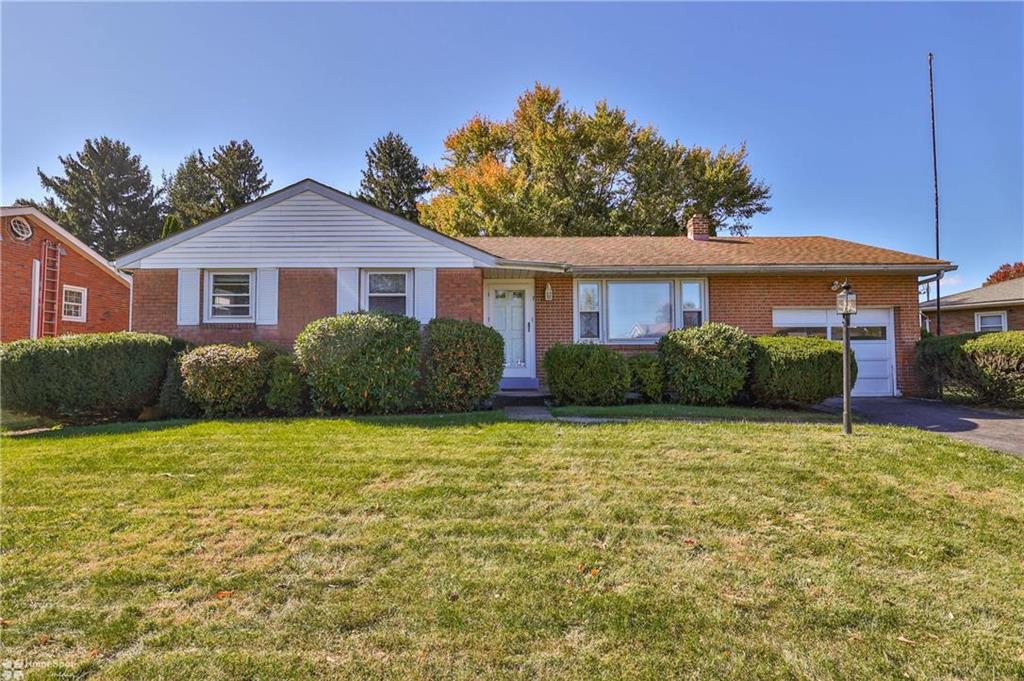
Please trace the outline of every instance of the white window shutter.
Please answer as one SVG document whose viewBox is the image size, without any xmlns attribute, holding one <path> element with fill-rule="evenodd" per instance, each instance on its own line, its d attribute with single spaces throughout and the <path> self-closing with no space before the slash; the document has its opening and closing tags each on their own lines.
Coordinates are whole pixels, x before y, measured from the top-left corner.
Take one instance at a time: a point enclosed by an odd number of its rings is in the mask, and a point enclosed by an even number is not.
<svg viewBox="0 0 1024 681">
<path fill-rule="evenodd" d="M 279 274 L 276 268 L 257 269 L 256 278 L 256 305 L 255 324 L 260 325 L 276 325 L 278 321 L 278 284 Z"/>
<path fill-rule="evenodd" d="M 177 324 L 181 326 L 198 325 L 200 316 L 200 269 L 179 269 L 177 280 Z"/>
<path fill-rule="evenodd" d="M 436 269 L 424 269 L 416 268 L 413 290 L 414 294 L 414 315 L 421 323 L 426 324 L 436 316 Z"/>
<path fill-rule="evenodd" d="M 343 314 L 349 312 L 356 312 L 359 308 L 359 271 L 355 268 L 337 268 L 337 291 L 336 308 L 338 314 Z"/>
</svg>

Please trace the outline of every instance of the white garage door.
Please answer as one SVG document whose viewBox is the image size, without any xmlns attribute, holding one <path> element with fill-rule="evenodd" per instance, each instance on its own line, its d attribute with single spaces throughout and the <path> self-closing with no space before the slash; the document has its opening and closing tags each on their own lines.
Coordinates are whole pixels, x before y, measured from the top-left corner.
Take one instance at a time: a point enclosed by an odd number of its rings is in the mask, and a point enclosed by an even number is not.
<svg viewBox="0 0 1024 681">
<path fill-rule="evenodd" d="M 892 309 L 860 309 L 857 314 L 851 317 L 851 345 L 857 364 L 858 376 L 852 390 L 852 395 L 861 397 L 874 396 L 891 396 L 895 393 Z M 819 308 L 793 309 L 773 309 L 773 326 L 788 335 L 812 336 L 842 341 L 842 319 L 833 309 Z"/>
</svg>

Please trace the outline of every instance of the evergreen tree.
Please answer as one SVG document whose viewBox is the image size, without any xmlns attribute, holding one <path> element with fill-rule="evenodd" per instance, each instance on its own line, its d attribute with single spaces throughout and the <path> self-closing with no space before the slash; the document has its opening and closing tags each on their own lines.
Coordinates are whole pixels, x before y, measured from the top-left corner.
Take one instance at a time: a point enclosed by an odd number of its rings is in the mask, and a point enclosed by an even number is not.
<svg viewBox="0 0 1024 681">
<path fill-rule="evenodd" d="M 184 227 L 180 217 L 175 212 L 167 215 L 164 221 L 163 228 L 161 235 L 161 239 L 165 239 L 169 236 L 182 230 Z"/>
<path fill-rule="evenodd" d="M 769 188 L 751 175 L 744 146 L 712 154 L 709 150 L 667 141 L 651 126 L 641 126 L 629 120 L 624 111 L 599 101 L 591 112 L 569 108 L 557 89 L 538 84 L 519 97 L 511 118 L 498 122 L 476 116 L 445 139 L 446 151 L 442 165 L 428 170 L 428 181 L 436 194 L 419 208 L 422 222 L 440 231 L 456 235 L 665 235 L 685 233 L 685 219 L 699 210 L 710 217 L 712 234 L 723 227 L 740 234 L 749 230 L 748 218 L 768 211 Z"/>
<path fill-rule="evenodd" d="M 411 148 L 399 134 L 391 132 L 376 140 L 366 153 L 367 167 L 363 170 L 359 197 L 377 207 L 414 221 L 418 220 L 417 204 L 421 196 L 429 190 L 429 185 L 425 179 L 426 169 L 414 154 Z"/>
<path fill-rule="evenodd" d="M 44 190 L 52 194 L 40 203 L 20 199 L 21 204 L 34 205 L 107 259 L 131 250 L 158 238 L 160 231 L 160 215 L 159 192 L 154 189 L 150 173 L 126 143 L 106 137 L 96 139 L 86 139 L 82 150 L 66 157 L 58 157 L 64 171 L 64 176 L 48 175 L 36 169 Z"/>
<path fill-rule="evenodd" d="M 179 217 L 184 227 L 191 227 L 248 203 L 262 196 L 273 183 L 267 179 L 261 160 L 248 140 L 238 142 L 234 140 L 225 145 L 216 147 L 208 159 L 200 149 L 189 153 L 171 176 L 164 176 L 164 185 L 169 211 Z"/>
</svg>

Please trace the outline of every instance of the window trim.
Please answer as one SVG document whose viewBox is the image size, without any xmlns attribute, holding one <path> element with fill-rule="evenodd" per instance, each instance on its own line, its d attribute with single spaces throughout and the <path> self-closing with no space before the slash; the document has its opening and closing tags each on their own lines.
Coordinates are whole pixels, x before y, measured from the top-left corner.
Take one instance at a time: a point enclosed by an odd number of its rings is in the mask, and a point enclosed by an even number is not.
<svg viewBox="0 0 1024 681">
<path fill-rule="evenodd" d="M 369 312 L 369 277 L 374 274 L 403 274 L 405 278 L 405 291 L 406 305 L 405 316 L 414 317 L 414 308 L 415 304 L 414 293 L 415 278 L 413 269 L 403 268 L 374 268 L 361 270 L 360 281 L 360 311 Z M 372 294 L 376 296 L 399 297 L 399 294 Z"/>
<path fill-rule="evenodd" d="M 202 322 L 218 324 L 250 324 L 255 323 L 255 316 L 257 307 L 256 274 L 255 270 L 249 269 L 217 269 L 215 270 L 205 270 L 203 284 L 204 312 Z M 213 276 L 218 275 L 240 275 L 241 273 L 249 276 L 249 315 L 244 317 L 238 316 L 213 316 Z"/>
<path fill-rule="evenodd" d="M 683 313 L 683 283 L 699 283 L 701 287 L 701 326 L 709 322 L 709 300 L 708 279 L 704 277 L 668 277 L 646 276 L 644 277 L 586 277 L 574 278 L 572 286 L 573 304 L 573 342 L 582 343 L 622 346 L 630 345 L 643 346 L 652 346 L 658 343 L 658 339 L 609 339 L 608 334 L 608 283 L 634 283 L 655 282 L 671 284 L 672 310 L 671 329 L 682 329 Z M 579 285 L 586 283 L 598 283 L 600 291 L 599 330 L 599 339 L 580 338 L 580 324 Z"/>
<path fill-rule="evenodd" d="M 981 317 L 986 316 L 999 316 L 1001 319 L 1001 328 L 998 332 L 1003 332 L 1008 331 L 1008 325 L 1007 310 L 988 310 L 976 312 L 974 316 L 975 320 L 975 332 L 982 332 L 981 325 Z M 997 331 L 992 330 L 986 332 L 997 332 Z"/>
<path fill-rule="evenodd" d="M 78 322 L 83 323 L 87 321 L 87 304 L 88 288 L 66 284 L 62 286 L 61 301 L 61 320 L 64 321 Z M 81 316 L 70 316 L 66 314 L 64 306 L 67 304 L 66 295 L 68 291 L 78 292 L 82 294 L 81 309 Z"/>
</svg>

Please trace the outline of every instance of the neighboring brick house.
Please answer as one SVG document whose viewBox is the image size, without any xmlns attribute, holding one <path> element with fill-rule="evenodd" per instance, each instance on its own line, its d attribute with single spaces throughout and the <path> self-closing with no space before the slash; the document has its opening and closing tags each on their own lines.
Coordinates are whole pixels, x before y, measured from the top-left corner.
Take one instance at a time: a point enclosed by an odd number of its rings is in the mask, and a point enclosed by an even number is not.
<svg viewBox="0 0 1024 681">
<path fill-rule="evenodd" d="M 1024 330 L 1024 278 L 1017 278 L 941 297 L 941 335 L 995 331 Z M 920 304 L 925 329 L 933 333 L 938 333 L 936 301 L 932 300 Z"/>
<path fill-rule="evenodd" d="M 116 264 L 134 274 L 133 329 L 177 335 L 199 342 L 266 340 L 290 344 L 308 322 L 327 315 L 359 310 L 399 311 L 425 322 L 436 316 L 479 320 L 497 329 L 505 339 L 504 387 L 532 387 L 544 379 L 540 368 L 545 351 L 554 343 L 604 343 L 628 353 L 651 350 L 666 330 L 716 321 L 737 325 L 750 333 L 837 336 L 833 281 L 849 278 L 860 299 L 852 337 L 859 368 L 855 395 L 891 395 L 915 391 L 911 357 L 919 336 L 918 277 L 956 269 L 948 262 L 825 237 L 709 237 L 706 219 L 692 219 L 685 237 L 506 238 L 488 237 L 453 239 L 383 211 L 313 180 L 303 180 L 225 215 L 120 258 Z"/>
<path fill-rule="evenodd" d="M 0 279 L 2 283 L 0 294 L 0 341 L 68 334 L 116 331 L 129 329 L 130 279 L 117 271 L 101 256 L 35 208 L 14 206 L 0 208 Z"/>
</svg>

